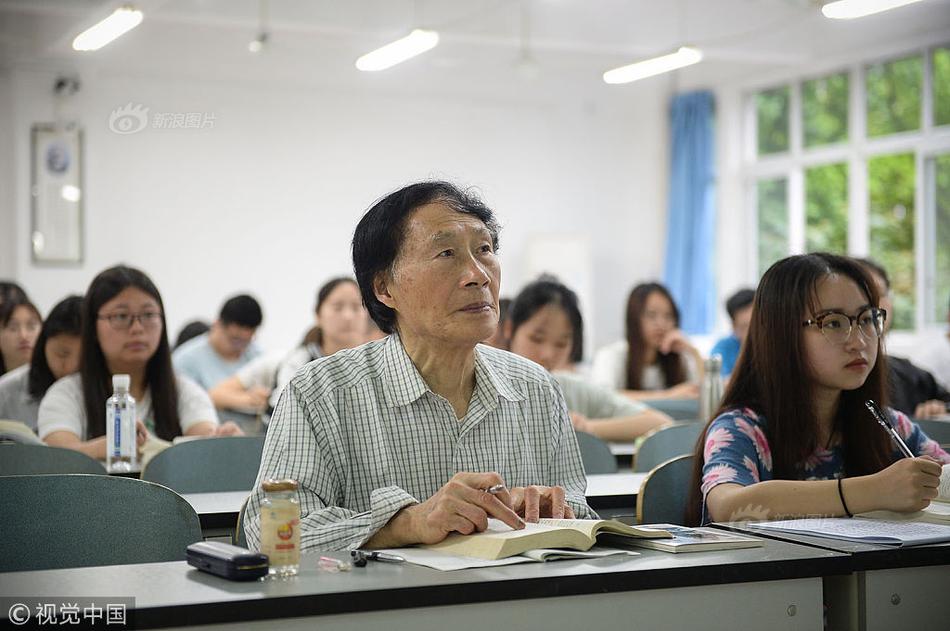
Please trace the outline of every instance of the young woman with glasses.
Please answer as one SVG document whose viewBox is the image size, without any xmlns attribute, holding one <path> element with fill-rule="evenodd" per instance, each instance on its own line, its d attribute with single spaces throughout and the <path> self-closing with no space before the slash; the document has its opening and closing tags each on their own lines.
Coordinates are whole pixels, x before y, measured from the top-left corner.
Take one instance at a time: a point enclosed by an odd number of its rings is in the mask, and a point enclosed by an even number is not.
<svg viewBox="0 0 950 631">
<path fill-rule="evenodd" d="M 140 446 L 150 432 L 167 441 L 179 435 L 227 435 L 241 432 L 234 424 L 219 425 L 214 407 L 206 393 L 195 383 L 174 373 L 172 368 L 162 299 L 156 287 L 142 271 L 118 265 L 101 273 L 91 283 L 84 299 L 82 323 L 82 352 L 79 373 L 63 378 L 50 387 L 40 404 L 38 416 L 38 434 L 49 445 L 74 449 L 98 459 L 105 459 L 105 402 L 112 393 L 111 378 L 113 374 L 129 374 L 131 379 L 130 391 L 137 403 L 138 438 Z"/>
<path fill-rule="evenodd" d="M 845 516 L 874 510 L 915 511 L 926 507 L 936 495 L 942 463 L 950 463 L 950 456 L 903 414 L 884 407 L 891 424 L 916 457 L 906 459 L 866 406 L 867 400 L 886 405 L 886 360 L 880 344 L 886 312 L 880 308 L 876 287 L 857 260 L 822 253 L 788 257 L 774 264 L 764 275 L 756 293 L 749 333 L 719 410 L 697 446 L 689 521 L 698 522 L 810 516 Z"/>
</svg>

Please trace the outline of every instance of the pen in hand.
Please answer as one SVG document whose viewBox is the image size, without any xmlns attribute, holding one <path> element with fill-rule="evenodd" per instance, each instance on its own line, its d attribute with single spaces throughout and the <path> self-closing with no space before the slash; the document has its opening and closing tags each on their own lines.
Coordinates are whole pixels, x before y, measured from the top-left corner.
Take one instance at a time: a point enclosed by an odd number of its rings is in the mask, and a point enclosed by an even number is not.
<svg viewBox="0 0 950 631">
<path fill-rule="evenodd" d="M 900 436 L 888 421 L 875 401 L 869 399 L 865 403 L 865 405 L 877 422 L 881 425 L 891 438 L 905 457 L 910 458 L 916 457 Z"/>
</svg>

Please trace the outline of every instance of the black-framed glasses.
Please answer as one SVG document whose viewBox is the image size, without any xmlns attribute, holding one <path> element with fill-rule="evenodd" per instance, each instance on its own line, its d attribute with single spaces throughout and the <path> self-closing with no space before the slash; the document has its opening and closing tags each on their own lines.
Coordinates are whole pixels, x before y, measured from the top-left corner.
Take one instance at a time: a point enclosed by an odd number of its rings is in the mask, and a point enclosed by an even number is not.
<svg viewBox="0 0 950 631">
<path fill-rule="evenodd" d="M 137 314 L 132 314 L 125 312 L 121 312 L 98 316 L 98 320 L 106 320 L 113 329 L 119 331 L 124 331 L 129 329 L 137 319 L 145 329 L 153 329 L 160 325 L 162 316 L 161 311 L 147 311 Z"/>
<path fill-rule="evenodd" d="M 842 344 L 848 341 L 856 324 L 862 335 L 867 339 L 876 339 L 882 334 L 887 313 L 884 309 L 870 307 L 862 311 L 856 316 L 852 316 L 836 311 L 825 312 L 803 322 L 803 327 L 816 326 L 829 341 L 836 344 Z"/>
</svg>

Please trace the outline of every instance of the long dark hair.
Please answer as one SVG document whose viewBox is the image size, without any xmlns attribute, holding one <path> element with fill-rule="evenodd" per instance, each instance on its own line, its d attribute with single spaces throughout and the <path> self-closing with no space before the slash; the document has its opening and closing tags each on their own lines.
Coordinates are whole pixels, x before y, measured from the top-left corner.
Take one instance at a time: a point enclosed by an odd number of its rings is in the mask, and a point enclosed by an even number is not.
<svg viewBox="0 0 950 631">
<path fill-rule="evenodd" d="M 83 297 L 75 295 L 71 295 L 62 300 L 53 307 L 43 325 L 33 351 L 28 377 L 28 391 L 34 400 L 41 400 L 48 389 L 56 380 L 48 363 L 45 350 L 49 339 L 59 335 L 69 335 L 77 337 L 81 336 L 81 312 Z"/>
<path fill-rule="evenodd" d="M 626 335 L 628 346 L 626 389 L 633 390 L 641 390 L 643 370 L 645 369 L 645 342 L 642 330 L 642 318 L 649 294 L 658 293 L 665 297 L 671 305 L 674 318 L 674 325 L 679 328 L 680 316 L 678 308 L 672 296 L 664 286 L 658 283 L 644 283 L 636 286 L 629 295 L 626 312 Z M 676 352 L 665 354 L 657 353 L 657 362 L 665 379 L 667 388 L 686 381 L 682 357 Z"/>
<path fill-rule="evenodd" d="M 0 328 L 7 326 L 12 318 L 15 310 L 19 307 L 24 307 L 33 312 L 40 321 L 42 321 L 42 317 L 39 311 L 33 303 L 29 301 L 25 293 L 18 293 L 12 290 L 1 305 L 0 303 Z M 6 374 L 7 368 L 2 353 L 0 353 L 0 375 Z"/>
<path fill-rule="evenodd" d="M 795 479 L 798 468 L 818 447 L 818 417 L 813 405 L 813 384 L 804 348 L 803 316 L 817 310 L 816 286 L 827 275 L 836 274 L 852 279 L 867 296 L 869 304 L 877 306 L 879 299 L 876 288 L 864 268 L 853 259 L 825 253 L 790 256 L 773 264 L 764 275 L 756 292 L 748 335 L 718 411 L 707 423 L 706 430 L 715 417 L 729 410 L 748 407 L 766 418 L 765 434 L 771 451 L 774 479 Z M 893 455 L 887 434 L 877 430 L 875 421 L 863 404 L 869 398 L 886 405 L 887 366 L 882 337 L 878 337 L 877 359 L 863 385 L 855 390 L 842 391 L 832 433 L 839 433 L 844 452 L 845 473 L 849 476 L 872 474 L 892 463 Z M 697 441 L 688 515 L 691 523 L 696 523 L 701 502 L 700 488 L 705 440 L 705 430 Z"/>
<path fill-rule="evenodd" d="M 94 438 L 105 434 L 105 404 L 112 391 L 111 376 L 98 339 L 97 322 L 101 306 L 127 288 L 132 287 L 142 290 L 156 300 L 161 311 L 162 331 L 158 348 L 148 361 L 146 367 L 146 384 L 150 393 L 156 433 L 159 438 L 170 440 L 182 433 L 178 409 L 178 390 L 172 365 L 163 303 L 159 291 L 147 275 L 136 269 L 120 265 L 104 271 L 94 278 L 88 289 L 83 303 L 81 376 L 87 422 L 87 438 Z"/>
<path fill-rule="evenodd" d="M 342 284 L 347 283 L 352 283 L 359 291 L 359 286 L 353 278 L 349 277 L 336 277 L 324 283 L 318 291 L 316 301 L 314 312 L 319 315 L 320 309 L 333 291 Z M 324 340 L 322 328 L 318 325 L 309 329 L 303 340 L 302 346 L 304 346 L 314 343 L 322 349 Z"/>
<path fill-rule="evenodd" d="M 511 321 L 511 338 L 513 338 L 517 329 L 544 307 L 551 304 L 556 305 L 562 309 L 567 316 L 572 328 L 572 346 L 569 359 L 573 362 L 579 362 L 583 356 L 583 322 L 577 295 L 570 289 L 550 276 L 544 276 L 524 287 L 510 305 L 508 316 Z"/>
</svg>

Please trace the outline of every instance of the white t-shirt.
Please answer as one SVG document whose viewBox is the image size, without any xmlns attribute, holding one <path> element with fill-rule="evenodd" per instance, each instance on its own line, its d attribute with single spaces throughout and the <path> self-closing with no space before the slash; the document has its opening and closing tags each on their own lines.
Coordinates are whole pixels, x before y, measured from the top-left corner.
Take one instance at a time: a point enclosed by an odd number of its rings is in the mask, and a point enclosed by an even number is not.
<svg viewBox="0 0 950 631">
<path fill-rule="evenodd" d="M 600 385 L 618 390 L 626 389 L 627 360 L 628 356 L 628 344 L 626 340 L 620 340 L 598 350 L 594 357 L 590 375 L 593 382 Z M 643 368 L 640 390 L 661 390 L 678 384 L 667 384 L 659 365 L 655 364 Z M 686 380 L 690 382 L 698 382 L 698 368 L 693 357 L 689 354 L 682 352 L 681 357 L 683 361 L 686 373 Z"/>
<path fill-rule="evenodd" d="M 944 331 L 938 337 L 928 338 L 927 343 L 919 348 L 911 358 L 914 364 L 930 372 L 942 386 L 950 391 L 950 339 Z"/>
<path fill-rule="evenodd" d="M 38 403 L 28 392 L 30 363 L 28 363 L 4 374 L 0 379 L 0 420 L 13 420 L 21 422 L 35 432 L 37 431 L 37 423 Z"/>
<path fill-rule="evenodd" d="M 282 391 L 300 368 L 315 359 L 323 356 L 321 349 L 315 343 L 310 345 L 297 347 L 284 356 L 274 355 L 261 356 L 248 363 L 237 372 L 236 376 L 242 385 L 247 389 L 256 386 L 271 390 L 270 405 L 275 408 Z"/>
<path fill-rule="evenodd" d="M 80 374 L 73 374 L 59 380 L 50 387 L 40 404 L 38 416 L 38 434 L 41 439 L 56 431 L 70 431 L 83 440 L 88 440 L 87 431 L 87 422 Z M 178 392 L 178 410 L 182 432 L 186 432 L 193 426 L 201 422 L 210 422 L 218 425 L 218 418 L 214 407 L 208 394 L 193 381 L 181 375 L 176 375 Z M 155 421 L 151 403 L 150 393 L 146 391 L 144 397 L 136 402 L 136 415 L 154 434 Z"/>
</svg>

